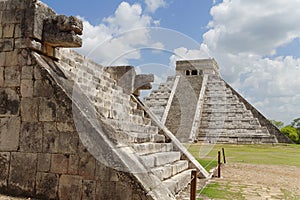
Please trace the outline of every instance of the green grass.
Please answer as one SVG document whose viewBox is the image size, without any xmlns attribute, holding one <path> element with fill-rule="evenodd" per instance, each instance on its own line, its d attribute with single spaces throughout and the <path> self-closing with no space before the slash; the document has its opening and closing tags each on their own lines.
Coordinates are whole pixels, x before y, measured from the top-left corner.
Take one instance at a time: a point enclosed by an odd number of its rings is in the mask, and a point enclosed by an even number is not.
<svg viewBox="0 0 300 200">
<path fill-rule="evenodd" d="M 203 196 L 208 197 L 212 199 L 229 199 L 227 200 L 237 199 L 241 200 L 245 199 L 245 198 L 241 192 L 234 192 L 230 191 L 232 188 L 233 187 L 229 185 L 231 184 L 227 184 L 226 186 L 222 186 L 217 182 L 215 182 L 210 184 L 201 191 L 199 189 L 198 193 L 201 193 Z"/>
<path fill-rule="evenodd" d="M 217 159 L 217 152 L 221 150 L 221 148 L 225 148 L 225 155 L 227 163 L 240 163 L 259 164 L 282 165 L 296 166 L 300 166 L 300 145 L 294 145 L 296 144 L 288 145 L 283 144 L 273 145 L 269 145 L 265 144 L 261 145 L 234 145 L 226 144 L 210 146 L 209 145 L 193 144 L 188 147 L 188 149 L 192 154 L 204 167 L 209 162 Z"/>
<path fill-rule="evenodd" d="M 216 167 L 218 163 L 217 160 L 200 159 L 197 159 L 198 161 L 208 172 L 212 169 Z"/>
<path fill-rule="evenodd" d="M 191 153 L 201 164 L 208 171 L 212 168 L 217 166 L 217 152 L 222 150 L 223 147 L 225 150 L 226 159 L 227 163 L 237 163 L 260 164 L 272 165 L 293 166 L 300 166 L 300 145 L 293 144 L 291 145 L 282 144 L 274 145 L 263 144 L 261 145 L 234 145 L 228 144 L 208 145 L 194 144 L 192 145 L 188 145 L 186 146 Z M 208 197 L 211 199 L 245 199 L 242 193 L 242 188 L 238 188 L 234 187 L 228 181 L 225 186 L 224 184 L 221 185 L 217 182 L 208 184 L 202 191 L 197 191 L 204 197 Z M 285 199 L 298 199 L 300 196 L 294 196 L 288 191 L 281 191 L 285 194 L 280 198 Z"/>
</svg>

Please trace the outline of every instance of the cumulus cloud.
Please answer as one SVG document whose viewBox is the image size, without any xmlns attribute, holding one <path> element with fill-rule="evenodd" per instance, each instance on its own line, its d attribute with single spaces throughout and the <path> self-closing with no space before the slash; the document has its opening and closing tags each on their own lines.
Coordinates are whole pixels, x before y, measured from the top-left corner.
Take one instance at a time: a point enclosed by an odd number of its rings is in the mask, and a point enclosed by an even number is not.
<svg viewBox="0 0 300 200">
<path fill-rule="evenodd" d="M 242 52 L 263 55 L 275 54 L 277 48 L 292 41 L 294 39 L 300 36 L 300 26 L 297 26 L 300 16 L 300 0 L 292 0 L 287 3 L 281 0 L 263 1 L 256 0 L 250 1 L 224 0 L 223 2 L 215 6 L 211 9 L 212 21 L 207 25 L 210 29 L 204 36 L 204 42 L 210 46 L 214 50 L 221 51 L 234 54 Z"/>
<path fill-rule="evenodd" d="M 147 7 L 146 6 L 146 11 L 153 13 L 159 8 L 168 6 L 167 5 L 166 2 L 163 0 L 145 0 L 145 3 Z"/>
<path fill-rule="evenodd" d="M 284 57 L 276 55 L 276 50 L 280 47 L 287 44 L 300 37 L 300 27 L 296 25 L 300 18 L 300 1 L 296 0 L 292 0 L 287 3 L 279 0 L 269 1 L 260 1 L 256 0 L 250 1 L 224 0 L 223 2 L 214 6 L 211 10 L 212 20 L 208 25 L 209 30 L 203 35 L 203 43 L 208 47 L 211 56 L 215 57 L 220 65 L 222 77 L 230 83 L 261 111 L 269 118 L 285 121 L 287 123 L 300 114 L 299 112 L 300 92 L 300 79 L 296 77 L 300 77 L 300 59 L 289 56 Z"/>
<path fill-rule="evenodd" d="M 276 54 L 276 50 L 280 47 L 284 46 L 300 38 L 300 26 L 297 26 L 300 16 L 300 0 L 290 0 L 289 3 L 279 0 L 266 1 L 254 0 L 249 1 L 229 0 L 223 0 L 223 2 L 215 4 L 210 11 L 212 19 L 207 26 L 208 30 L 203 36 L 203 42 L 198 50 L 182 48 L 177 48 L 174 52 L 183 57 L 189 59 L 208 57 L 214 57 L 219 64 L 222 77 L 228 82 L 267 117 L 271 119 L 281 120 L 287 123 L 291 121 L 294 117 L 299 117 L 300 87 L 300 67 L 300 58 L 289 56 L 284 57 Z M 174 64 L 178 56 L 170 56 L 170 62 Z"/>
<path fill-rule="evenodd" d="M 77 51 L 86 55 L 96 61 L 104 65 L 110 65 L 127 64 L 129 59 L 138 59 L 141 57 L 139 48 L 143 46 L 156 48 L 157 47 L 161 48 L 164 46 L 157 42 L 152 42 L 149 34 L 149 30 L 144 27 L 149 27 L 158 23 L 151 17 L 143 13 L 142 7 L 138 4 L 131 5 L 126 2 L 122 2 L 118 7 L 113 15 L 103 19 L 102 24 L 94 25 L 90 24 L 87 20 L 83 19 L 84 30 L 83 33 L 83 47 Z"/>
<path fill-rule="evenodd" d="M 180 47 L 175 49 L 174 52 L 174 56 L 173 54 L 170 58 L 170 66 L 174 67 L 175 68 L 177 59 L 178 60 L 191 60 L 205 58 L 210 57 L 209 50 L 208 50 L 206 45 L 202 44 L 200 48 L 201 49 L 189 49 L 185 47 Z"/>
</svg>

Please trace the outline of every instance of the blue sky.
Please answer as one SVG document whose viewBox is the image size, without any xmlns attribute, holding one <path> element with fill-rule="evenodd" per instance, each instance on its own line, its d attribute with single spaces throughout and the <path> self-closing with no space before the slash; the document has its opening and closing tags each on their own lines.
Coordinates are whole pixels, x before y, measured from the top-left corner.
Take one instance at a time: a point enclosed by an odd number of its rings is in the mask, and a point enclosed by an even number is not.
<svg viewBox="0 0 300 200">
<path fill-rule="evenodd" d="M 248 0 L 242 1 L 236 0 L 135 0 L 119 1 L 115 0 L 105 1 L 93 0 L 85 1 L 73 0 L 72 2 L 65 0 L 55 1 L 43 0 L 59 14 L 80 16 L 84 22 L 83 48 L 76 50 L 90 57 L 103 65 L 128 64 L 136 66 L 138 71 L 145 73 L 155 73 L 156 83 L 165 80 L 166 76 L 174 73 L 174 64 L 177 59 L 192 59 L 214 57 L 219 64 L 221 76 L 268 118 L 279 120 L 289 123 L 293 119 L 300 116 L 300 26 L 298 26 L 300 19 L 300 0 L 289 0 L 288 4 L 281 0 Z"/>
</svg>

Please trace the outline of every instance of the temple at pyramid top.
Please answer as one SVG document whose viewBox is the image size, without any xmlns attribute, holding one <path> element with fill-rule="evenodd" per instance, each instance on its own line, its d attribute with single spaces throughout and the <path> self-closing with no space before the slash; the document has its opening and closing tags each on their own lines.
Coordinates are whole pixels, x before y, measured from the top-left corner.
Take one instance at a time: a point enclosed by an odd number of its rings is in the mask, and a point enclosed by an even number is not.
<svg viewBox="0 0 300 200">
<path fill-rule="evenodd" d="M 181 74 L 181 75 L 185 74 L 187 76 L 201 75 L 205 74 L 214 75 L 219 75 L 219 67 L 217 63 L 214 58 L 209 58 L 209 59 L 189 60 L 181 60 L 176 62 L 176 72 Z"/>
</svg>

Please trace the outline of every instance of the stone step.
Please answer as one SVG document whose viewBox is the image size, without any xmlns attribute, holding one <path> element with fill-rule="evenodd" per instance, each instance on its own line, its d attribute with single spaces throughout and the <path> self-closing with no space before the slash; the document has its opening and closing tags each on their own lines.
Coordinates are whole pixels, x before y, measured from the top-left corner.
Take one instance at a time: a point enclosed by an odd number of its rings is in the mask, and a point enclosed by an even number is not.
<svg viewBox="0 0 300 200">
<path fill-rule="evenodd" d="M 204 109 L 210 110 L 223 109 L 231 110 L 234 109 L 242 109 L 246 110 L 246 106 L 245 108 L 244 104 L 240 103 L 238 104 L 210 104 L 204 103 L 203 108 Z"/>
<path fill-rule="evenodd" d="M 168 94 L 172 91 L 170 90 L 152 90 L 152 92 L 150 93 L 157 94 Z"/>
<path fill-rule="evenodd" d="M 250 117 L 242 114 L 238 116 L 240 117 L 234 116 L 235 117 L 221 116 L 217 117 L 207 116 L 204 117 L 203 115 L 201 118 L 203 123 L 204 122 L 212 123 L 216 122 L 221 121 L 228 123 L 232 123 L 237 121 L 250 122 L 254 124 L 259 124 L 259 122 L 257 118 Z"/>
<path fill-rule="evenodd" d="M 211 119 L 215 119 L 219 118 L 224 119 L 229 118 L 227 119 L 238 118 L 245 118 L 250 117 L 252 118 L 253 116 L 251 112 L 252 111 L 246 110 L 241 110 L 238 112 L 227 112 L 229 111 L 223 112 L 214 112 L 203 110 L 202 113 L 202 118 L 206 118 L 206 117 Z"/>
<path fill-rule="evenodd" d="M 156 175 L 156 176 L 160 178 L 160 180 L 164 180 L 169 178 L 189 168 L 189 164 L 187 160 L 180 160 L 173 163 L 164 165 L 165 166 L 157 167 L 150 170 Z"/>
<path fill-rule="evenodd" d="M 206 109 L 204 108 L 202 112 L 202 113 L 209 114 L 219 114 L 217 113 L 224 115 L 226 115 L 224 114 L 228 115 L 228 113 L 232 113 L 234 116 L 234 113 L 243 113 L 247 111 L 247 110 L 240 108 L 232 109 L 232 110 L 224 108 L 225 109 Z"/>
<path fill-rule="evenodd" d="M 139 155 L 153 154 L 154 153 L 163 152 L 172 151 L 173 149 L 173 144 L 171 143 L 160 143 L 146 142 L 148 143 L 134 144 L 132 146 L 133 148 L 137 153 Z"/>
<path fill-rule="evenodd" d="M 202 128 L 200 129 L 199 130 L 199 136 L 218 136 L 220 135 L 228 137 L 229 136 L 237 136 L 235 135 L 242 136 L 250 136 L 248 135 L 257 136 L 261 136 L 265 135 L 266 136 L 270 135 L 268 131 L 269 130 L 267 130 L 263 128 L 249 129 L 235 128 L 231 129 L 221 128 Z"/>
<path fill-rule="evenodd" d="M 146 166 L 150 168 L 153 168 L 161 166 L 172 163 L 176 161 L 180 160 L 181 154 L 180 152 L 176 151 L 172 151 L 168 152 L 160 152 L 152 154 L 144 155 L 140 156 L 140 157 Z"/>
<path fill-rule="evenodd" d="M 222 101 L 231 102 L 235 102 L 239 101 L 238 97 L 234 95 L 230 96 L 213 96 L 215 97 L 211 96 L 205 96 L 205 101 L 207 102 Z"/>
<path fill-rule="evenodd" d="M 276 137 L 271 135 L 269 136 L 242 136 L 224 137 L 212 137 L 214 136 L 208 137 L 201 137 L 201 136 L 197 138 L 199 143 L 200 142 L 215 143 L 215 142 L 222 143 L 234 143 L 239 144 L 237 143 L 244 144 L 252 144 L 271 143 L 276 143 Z"/>
<path fill-rule="evenodd" d="M 188 169 L 168 179 L 163 181 L 164 187 L 168 188 L 170 190 L 173 195 L 175 195 L 181 191 L 185 188 L 187 187 L 191 180 L 191 169 Z"/>
<path fill-rule="evenodd" d="M 117 131 L 119 134 L 117 140 L 122 142 L 123 143 L 165 143 L 165 136 L 158 134 L 153 134 L 141 133 L 131 132 Z"/>
<path fill-rule="evenodd" d="M 158 132 L 158 127 L 154 126 L 144 125 L 140 125 L 133 123 L 129 121 L 123 121 L 111 119 L 105 119 L 105 123 L 106 122 L 112 126 L 117 130 L 119 130 L 127 132 L 145 133 L 152 134 L 157 134 Z"/>
<path fill-rule="evenodd" d="M 168 93 L 162 93 L 164 94 L 161 93 L 157 94 L 159 93 L 155 94 L 151 93 L 149 97 L 155 98 L 158 99 L 158 98 L 161 99 L 169 99 L 170 94 Z"/>
<path fill-rule="evenodd" d="M 168 102 L 167 100 L 163 99 L 163 101 L 146 101 L 145 104 L 149 107 L 155 107 L 166 106 Z"/>
</svg>

